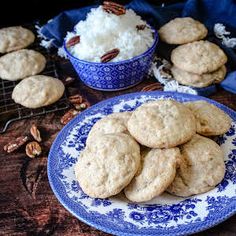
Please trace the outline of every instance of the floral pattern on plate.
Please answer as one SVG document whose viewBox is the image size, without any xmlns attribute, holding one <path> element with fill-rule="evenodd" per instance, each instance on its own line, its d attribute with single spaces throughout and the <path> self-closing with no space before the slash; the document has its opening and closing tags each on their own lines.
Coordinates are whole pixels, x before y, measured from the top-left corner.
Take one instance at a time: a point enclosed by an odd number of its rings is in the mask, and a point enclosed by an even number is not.
<svg viewBox="0 0 236 236">
<path fill-rule="evenodd" d="M 96 104 L 79 115 L 63 128 L 56 139 L 51 149 L 48 161 L 48 173 L 50 184 L 55 194 L 64 207 L 77 217 L 88 224 L 106 232 L 118 235 L 151 235 L 155 234 L 168 235 L 172 234 L 176 235 L 180 235 L 197 232 L 211 227 L 227 218 L 236 212 L 236 113 L 230 109 L 209 99 L 197 96 L 177 93 L 155 92 L 144 92 L 123 95 Z M 224 180 L 214 189 L 206 193 L 187 198 L 176 197 L 166 193 L 148 202 L 141 204 L 132 203 L 127 200 L 122 193 L 108 199 L 94 199 L 87 196 L 81 189 L 75 177 L 74 171 L 74 167 L 79 158 L 80 152 L 84 149 L 87 136 L 94 123 L 99 119 L 114 112 L 131 111 L 145 102 L 164 98 L 167 99 L 174 99 L 181 102 L 200 100 L 205 100 L 217 106 L 230 115 L 233 121 L 230 129 L 225 135 L 217 137 L 216 140 L 222 148 L 225 155 L 226 171 Z"/>
</svg>

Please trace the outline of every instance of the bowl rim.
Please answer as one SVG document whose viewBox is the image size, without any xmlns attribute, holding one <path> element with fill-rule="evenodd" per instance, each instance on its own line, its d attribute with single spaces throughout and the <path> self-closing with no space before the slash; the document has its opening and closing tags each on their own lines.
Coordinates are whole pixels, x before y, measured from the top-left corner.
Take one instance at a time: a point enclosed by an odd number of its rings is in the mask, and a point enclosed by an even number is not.
<svg viewBox="0 0 236 236">
<path fill-rule="evenodd" d="M 63 47 L 67 55 L 72 58 L 80 62 L 81 63 L 95 65 L 114 65 L 128 63 L 132 62 L 142 57 L 147 55 L 151 51 L 155 48 L 159 40 L 159 36 L 157 30 L 150 26 L 149 26 L 154 34 L 154 39 L 153 43 L 150 48 L 149 48 L 144 52 L 143 53 L 129 59 L 116 62 L 104 62 L 106 63 L 100 62 L 93 62 L 80 59 L 76 57 L 70 53 L 66 46 L 66 42 L 64 38 Z"/>
</svg>

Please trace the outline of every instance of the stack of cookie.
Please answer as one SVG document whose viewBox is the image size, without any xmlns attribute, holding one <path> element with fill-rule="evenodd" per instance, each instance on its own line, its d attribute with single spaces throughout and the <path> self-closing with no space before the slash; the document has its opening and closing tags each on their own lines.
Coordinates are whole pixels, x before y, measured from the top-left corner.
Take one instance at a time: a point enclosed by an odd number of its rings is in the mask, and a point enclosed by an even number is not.
<svg viewBox="0 0 236 236">
<path fill-rule="evenodd" d="M 51 77 L 42 75 L 34 76 L 43 71 L 46 65 L 46 58 L 40 53 L 34 50 L 26 49 L 25 48 L 34 42 L 35 38 L 34 34 L 29 30 L 20 26 L 14 26 L 0 29 L 0 53 L 6 54 L 0 57 L 0 78 L 5 80 L 14 81 L 25 79 L 14 88 L 12 97 L 15 102 L 30 108 L 36 108 L 48 105 L 58 100 L 64 94 L 64 86 L 62 82 Z"/>
<path fill-rule="evenodd" d="M 86 148 L 81 154 L 76 165 L 75 172 L 76 177 L 83 191 L 91 197 L 100 198 L 106 198 L 117 194 L 123 190 L 126 196 L 130 201 L 137 202 L 141 202 L 148 201 L 155 197 L 160 195 L 165 191 L 178 196 L 189 196 L 209 191 L 222 181 L 225 173 L 224 156 L 220 146 L 212 140 L 203 136 L 211 136 L 220 135 L 226 132 L 231 126 L 231 120 L 229 116 L 215 106 L 203 101 L 191 102 L 182 104 L 174 100 L 158 100 L 143 104 L 134 111 L 130 112 L 116 113 L 108 116 L 96 122 L 89 134 L 86 143 Z"/>
<path fill-rule="evenodd" d="M 0 57 L 0 78 L 5 80 L 14 81 L 20 80 L 32 75 L 38 74 L 45 68 L 46 62 L 46 58 L 40 53 L 34 50 L 24 49 L 25 48 L 34 42 L 35 38 L 34 34 L 29 30 L 20 26 L 16 26 L 10 27 L 0 29 L 0 53 L 6 54 Z"/>
<path fill-rule="evenodd" d="M 207 30 L 205 26 L 199 22 L 189 17 L 183 18 L 177 18 L 169 22 L 160 28 L 159 33 L 161 40 L 166 43 L 171 44 L 184 44 L 179 46 L 173 50 L 171 56 L 171 60 L 173 64 L 171 71 L 175 80 L 181 84 L 198 88 L 206 87 L 212 84 L 218 83 L 222 81 L 226 74 L 226 69 L 225 64 L 227 61 L 227 57 L 223 51 L 215 44 L 208 41 L 204 41 L 200 39 L 205 38 L 207 34 Z"/>
</svg>

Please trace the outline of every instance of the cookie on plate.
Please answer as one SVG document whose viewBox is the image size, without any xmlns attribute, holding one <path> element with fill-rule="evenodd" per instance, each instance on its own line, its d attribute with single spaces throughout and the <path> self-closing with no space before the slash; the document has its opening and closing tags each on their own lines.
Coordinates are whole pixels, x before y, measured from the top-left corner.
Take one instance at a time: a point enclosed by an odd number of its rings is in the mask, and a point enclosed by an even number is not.
<svg viewBox="0 0 236 236">
<path fill-rule="evenodd" d="M 197 133 L 206 136 L 221 135 L 227 132 L 229 129 L 231 125 L 231 118 L 223 111 L 214 105 L 209 103 L 205 101 L 201 101 L 189 102 L 184 103 L 193 113 L 195 116 L 197 124 Z"/>
<path fill-rule="evenodd" d="M 40 53 L 33 50 L 23 49 L 21 50 L 9 53 L 1 57 L 0 58 L 0 78 L 7 80 L 14 81 L 22 79 L 27 77 L 33 75 L 40 73 L 45 67 L 46 63 L 46 60 L 44 56 Z"/>
<path fill-rule="evenodd" d="M 188 72 L 180 69 L 175 66 L 174 65 L 171 69 L 171 71 L 175 80 L 184 85 L 200 88 L 208 86 L 214 83 L 218 83 L 222 81 L 224 78 L 226 74 L 226 68 L 224 65 L 217 70 L 213 72 L 209 73 L 201 74 L 203 75 Z"/>
<path fill-rule="evenodd" d="M 26 47 L 32 43 L 34 42 L 35 38 L 34 34 L 29 30 L 20 26 L 14 26 L 12 27 L 8 27 L 0 29 L 0 53 L 5 53 L 21 49 Z"/>
<path fill-rule="evenodd" d="M 104 134 L 119 133 L 128 133 L 127 127 L 127 123 L 132 113 L 130 112 L 121 112 L 117 113 L 114 113 L 107 116 L 97 121 L 92 128 L 89 133 L 86 142 L 86 144 L 93 143 L 93 139 L 100 135 Z"/>
<path fill-rule="evenodd" d="M 147 149 L 141 152 L 141 164 L 139 169 L 135 176 L 130 183 L 124 190 L 126 197 L 130 200 L 134 202 L 141 202 L 148 201 L 164 192 L 169 185 L 171 184 L 175 177 L 176 171 L 176 164 L 180 156 L 180 152 L 178 148 L 173 148 L 169 149 Z"/>
<path fill-rule="evenodd" d="M 138 169 L 140 164 L 140 150 L 139 146 L 135 140 L 129 135 L 121 133 L 116 134 L 106 134 L 99 136 L 94 140 L 93 145 L 89 145 L 81 154 L 76 165 L 75 170 L 75 174 L 80 186 L 85 193 L 91 197 L 102 198 L 106 198 L 118 194 L 122 189 L 128 185 L 134 176 Z"/>
<path fill-rule="evenodd" d="M 207 28 L 200 22 L 190 17 L 184 17 L 182 18 L 176 18 L 170 21 L 166 24 L 161 27 L 158 32 L 161 40 L 169 44 L 184 44 L 199 40 L 205 38 L 208 32 Z"/>
<path fill-rule="evenodd" d="M 160 100 L 156 101 L 150 102 L 144 104 L 139 107 L 132 113 L 131 117 L 128 122 L 128 129 L 131 135 L 141 144 L 148 147 L 155 148 L 171 148 L 186 142 L 195 134 L 196 130 L 196 123 L 195 118 L 191 111 L 187 107 L 180 103 L 174 100 Z"/>
<path fill-rule="evenodd" d="M 27 78 L 23 80 L 15 86 L 15 87 L 12 94 L 12 99 L 17 103 L 29 108 L 37 108 L 49 105 L 55 102 L 60 99 L 64 92 L 64 84 L 59 80 L 55 78 L 47 76 L 41 75 L 36 75 Z"/>
<path fill-rule="evenodd" d="M 210 139 L 196 134 L 190 141 L 180 147 L 181 153 L 181 158 L 179 167 L 176 172 L 176 176 L 174 180 L 167 190 L 170 193 L 179 196 L 185 197 L 206 192 L 212 189 L 221 182 L 224 177 L 225 171 L 224 156 L 222 151 L 219 145 Z"/>
<path fill-rule="evenodd" d="M 227 62 L 227 57 L 221 48 L 215 44 L 208 41 L 206 41 L 200 40 L 202 41 L 198 41 L 179 46 L 172 51 L 171 56 L 171 60 L 175 66 L 182 70 L 198 74 L 209 73 L 214 71 L 218 69 L 222 66 Z"/>
</svg>

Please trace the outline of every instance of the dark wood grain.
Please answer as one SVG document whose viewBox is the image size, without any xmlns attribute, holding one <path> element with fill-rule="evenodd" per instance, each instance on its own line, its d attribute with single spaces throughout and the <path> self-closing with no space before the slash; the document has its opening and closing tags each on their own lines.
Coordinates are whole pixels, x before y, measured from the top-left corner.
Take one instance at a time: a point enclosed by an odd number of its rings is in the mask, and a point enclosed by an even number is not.
<svg viewBox="0 0 236 236">
<path fill-rule="evenodd" d="M 81 222 L 67 211 L 58 201 L 54 195 L 49 185 L 47 175 L 47 158 L 48 152 L 53 141 L 63 126 L 60 123 L 60 118 L 64 112 L 57 112 L 57 113 L 35 118 L 28 120 L 23 120 L 12 124 L 5 134 L 0 136 L 0 235 L 64 235 L 72 236 L 74 235 L 92 236 L 108 235 Z M 15 137 L 29 132 L 29 127 L 34 123 L 38 126 L 42 134 L 43 144 L 42 142 L 43 154 L 40 158 L 31 159 L 26 156 L 23 149 L 18 150 L 16 153 L 8 154 L 3 151 L 3 146 Z M 133 88 L 124 91 L 114 92 L 101 92 L 93 90 L 87 87 L 78 80 L 72 87 L 68 89 L 68 94 L 81 93 L 92 105 L 102 100 L 122 94 L 141 90 L 145 86 L 155 82 L 155 80 L 146 79 L 140 84 Z M 208 235 L 220 236 L 236 235 L 236 216 L 234 216 L 219 225 L 213 228 L 198 234 L 199 236 Z M 220 89 L 216 94 L 212 95 L 211 98 L 224 104 L 236 110 L 236 95 L 227 92 Z M 61 72 L 60 70 L 61 77 L 69 76 L 76 76 L 70 64 L 66 61 L 59 61 Z M 161 89 L 160 83 L 156 88 Z"/>
</svg>

